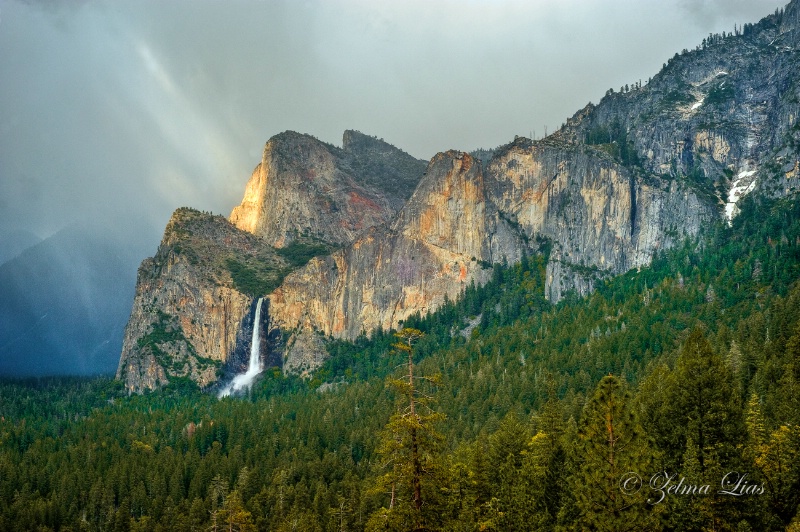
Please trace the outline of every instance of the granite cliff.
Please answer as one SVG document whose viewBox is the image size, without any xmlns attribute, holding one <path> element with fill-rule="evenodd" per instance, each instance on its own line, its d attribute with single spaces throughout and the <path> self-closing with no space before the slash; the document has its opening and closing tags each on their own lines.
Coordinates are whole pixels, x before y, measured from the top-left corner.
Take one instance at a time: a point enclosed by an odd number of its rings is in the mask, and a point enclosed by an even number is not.
<svg viewBox="0 0 800 532">
<path fill-rule="evenodd" d="M 546 295 L 552 302 L 558 301 L 566 291 L 575 290 L 582 295 L 589 292 L 598 278 L 623 272 L 649 263 L 655 252 L 667 248 L 686 237 L 697 235 L 703 223 L 713 217 L 713 208 L 692 189 L 674 180 L 661 179 L 626 167 L 600 151 L 550 138 L 537 143 L 519 137 L 515 142 L 498 150 L 487 168 L 489 198 L 505 216 L 521 228 L 528 237 L 547 237 L 553 244 L 547 274 Z"/>
<path fill-rule="evenodd" d="M 265 146 L 261 163 L 255 169 L 247 185 L 242 203 L 233 209 L 229 219 L 238 228 L 256 235 L 275 247 L 284 247 L 299 238 L 310 238 L 337 246 L 350 243 L 369 228 L 389 222 L 411 193 L 423 172 L 425 163 L 382 141 L 355 131 L 345 131 L 342 149 L 321 142 L 312 137 L 292 132 L 285 132 L 270 139 Z"/>
<path fill-rule="evenodd" d="M 208 386 L 219 378 L 222 368 L 236 348 L 242 325 L 251 313 L 252 294 L 268 290 L 278 284 L 288 263 L 260 239 L 235 227 L 223 217 L 181 207 L 174 213 L 167 226 L 161 243 L 155 256 L 144 260 L 139 268 L 133 307 L 124 335 L 122 352 L 116 376 L 123 381 L 130 392 L 156 388 L 176 378 L 188 378 L 202 386 Z"/>
<path fill-rule="evenodd" d="M 341 149 L 309 136 L 287 131 L 267 141 L 262 161 L 254 171 L 241 204 L 234 209 L 229 219 L 186 208 L 177 209 L 168 223 L 156 255 L 143 261 L 139 269 L 135 297 L 126 329 L 117 374 L 131 392 L 157 388 L 174 379 L 187 378 L 206 388 L 222 376 L 239 371 L 246 365 L 256 299 L 273 291 L 287 274 L 318 254 L 325 254 L 355 239 L 375 225 L 388 222 L 405 202 L 424 171 L 425 163 L 378 139 L 353 131 L 346 131 Z M 268 364 L 281 365 L 280 337 L 266 335 L 267 349 L 263 350 Z M 269 330 L 270 311 L 266 311 L 262 330 Z"/>
<path fill-rule="evenodd" d="M 730 219 L 737 211 L 736 202 L 755 189 L 771 195 L 784 195 L 797 190 L 800 100 L 799 54 L 800 3 L 795 0 L 783 10 L 729 34 L 710 35 L 695 50 L 676 53 L 647 84 L 626 85 L 618 93 L 610 89 L 598 105 L 589 105 L 574 115 L 555 136 L 573 144 L 590 145 L 647 174 L 683 183 L 714 204 Z"/>
<path fill-rule="evenodd" d="M 352 244 L 326 257 L 315 258 L 305 267 L 287 277 L 282 285 L 270 295 L 273 326 L 285 331 L 297 331 L 288 341 L 284 369 L 290 371 L 312 370 L 326 354 L 319 335 L 352 338 L 378 327 L 386 329 L 396 327 L 412 313 L 434 311 L 446 298 L 455 299 L 468 282 L 484 283 L 489 272 L 485 267 L 494 262 L 517 262 L 528 250 L 524 236 L 512 227 L 488 199 L 483 171 L 479 162 L 467 153 L 451 151 L 434 157 L 417 189 L 390 227 L 378 227 Z"/>
<path fill-rule="evenodd" d="M 436 155 L 428 165 L 379 140 L 356 132 L 345 132 L 342 149 L 296 133 L 283 133 L 270 140 L 229 222 L 216 216 L 186 233 L 174 230 L 185 225 L 183 210 L 171 221 L 157 256 L 143 263 L 118 375 L 132 391 L 159 386 L 173 377 L 185 376 L 205 386 L 226 369 L 235 371 L 256 296 L 268 296 L 270 309 L 264 323 L 270 343 L 267 356 L 291 373 L 313 370 L 326 357 L 325 337 L 351 338 L 374 329 L 397 327 L 408 315 L 433 311 L 447 298 L 456 298 L 466 282 L 484 283 L 491 263 L 516 261 L 548 241 L 547 297 L 555 303 L 571 290 L 583 295 L 593 290 L 596 280 L 648 264 L 655 253 L 702 232 L 711 220 L 731 220 L 746 194 L 787 195 L 800 185 L 800 0 L 793 0 L 786 9 L 728 35 L 711 35 L 694 50 L 676 54 L 652 80 L 608 91 L 599 103 L 582 108 L 555 133 L 539 141 L 523 138 L 477 156 L 453 150 Z M 209 253 L 195 253 L 196 263 L 179 250 L 199 248 Z M 208 266 L 215 256 L 226 256 L 225 268 Z"/>
</svg>

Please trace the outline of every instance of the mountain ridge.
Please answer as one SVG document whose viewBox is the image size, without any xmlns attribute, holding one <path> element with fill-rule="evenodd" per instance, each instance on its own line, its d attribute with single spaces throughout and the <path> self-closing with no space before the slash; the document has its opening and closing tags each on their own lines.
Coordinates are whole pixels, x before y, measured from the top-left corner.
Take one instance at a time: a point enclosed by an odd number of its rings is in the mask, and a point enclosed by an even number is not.
<svg viewBox="0 0 800 532">
<path fill-rule="evenodd" d="M 341 149 L 291 131 L 274 136 L 266 145 L 263 158 L 251 177 L 241 205 L 233 210 L 230 220 L 238 230 L 249 232 L 276 250 L 292 247 L 303 259 L 294 262 L 278 285 L 241 299 L 241 314 L 256 295 L 269 296 L 269 327 L 285 371 L 308 373 L 326 359 L 325 336 L 351 339 L 374 328 L 396 328 L 410 315 L 429 312 L 457 295 L 466 283 L 486 281 L 485 266 L 493 262 L 516 261 L 547 240 L 550 252 L 546 276 L 546 295 L 554 303 L 571 291 L 586 296 L 598 280 L 649 264 L 654 254 L 698 235 L 717 217 L 734 218 L 739 200 L 748 194 L 784 196 L 798 190 L 800 159 L 800 80 L 797 75 L 800 56 L 795 48 L 800 0 L 793 0 L 786 9 L 730 35 L 710 35 L 697 49 L 677 54 L 647 84 L 608 91 L 604 98 L 577 111 L 558 131 L 539 141 L 522 138 L 482 154 L 484 161 L 458 151 L 438 153 L 418 176 L 413 158 L 373 137 L 348 131 Z M 183 309 L 171 308 L 178 321 L 207 320 L 205 314 L 188 317 Z M 129 380 L 130 392 L 152 387 Z M 215 353 L 214 358 L 226 364 L 228 353 Z M 190 274 L 179 281 L 189 286 L 194 282 Z M 185 336 L 187 347 L 195 341 L 193 333 Z M 398 191 L 384 185 L 398 180 Z"/>
</svg>

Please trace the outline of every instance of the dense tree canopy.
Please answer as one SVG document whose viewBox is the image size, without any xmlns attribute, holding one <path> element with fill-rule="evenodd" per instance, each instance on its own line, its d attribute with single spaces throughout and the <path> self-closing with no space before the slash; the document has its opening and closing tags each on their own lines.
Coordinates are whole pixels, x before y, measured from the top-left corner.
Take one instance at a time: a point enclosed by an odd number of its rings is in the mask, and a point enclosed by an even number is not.
<svg viewBox="0 0 800 532">
<path fill-rule="evenodd" d="M 182 382 L 146 396 L 126 396 L 118 383 L 105 379 L 43 379 L 0 383 L 0 530 L 323 530 L 410 529 L 447 530 L 579 530 L 584 529 L 781 530 L 798 525 L 800 486 L 800 206 L 794 200 L 768 201 L 747 198 L 734 224 L 710 227 L 704 237 L 657 256 L 651 267 L 602 282 L 592 295 L 551 305 L 543 297 L 546 255 L 528 257 L 519 264 L 496 268 L 486 287 L 471 286 L 435 313 L 411 318 L 404 325 L 419 332 L 411 341 L 381 331 L 353 342 L 331 341 L 326 364 L 306 382 L 269 369 L 246 397 L 215 399 Z M 407 377 L 438 375 L 432 387 Z M 402 356 L 391 355 L 393 342 L 408 345 Z M 406 416 L 412 403 L 420 418 Z"/>
</svg>

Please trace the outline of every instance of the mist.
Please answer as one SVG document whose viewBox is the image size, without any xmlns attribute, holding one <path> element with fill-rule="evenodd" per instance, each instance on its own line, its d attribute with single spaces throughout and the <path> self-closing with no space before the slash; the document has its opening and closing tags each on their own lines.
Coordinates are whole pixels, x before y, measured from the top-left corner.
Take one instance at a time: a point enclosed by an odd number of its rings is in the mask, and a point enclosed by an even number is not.
<svg viewBox="0 0 800 532">
<path fill-rule="evenodd" d="M 711 32 L 732 31 L 735 24 L 754 22 L 786 3 L 773 0 L 606 0 L 524 1 L 520 0 L 300 1 L 34 1 L 4 0 L 0 10 L 0 263 L 18 261 L 31 246 L 53 245 L 66 228 L 80 227 L 84 235 L 107 242 L 122 261 L 114 264 L 122 291 L 108 297 L 131 300 L 137 262 L 156 251 L 161 231 L 175 208 L 185 205 L 227 215 L 238 202 L 267 139 L 284 130 L 296 130 L 340 146 L 342 131 L 353 128 L 380 137 L 424 160 L 445 149 L 495 148 L 519 135 L 541 137 L 591 101 L 597 102 L 607 89 L 649 79 L 675 52 L 694 47 Z M 81 261 L 76 255 L 64 263 L 65 273 Z M 79 292 L 93 281 L 75 275 Z M 67 361 L 46 371 L 72 372 Z M 13 277 L 24 286 L 43 282 Z M 27 314 L 6 304 L 8 313 Z M 101 245 L 85 247 L 88 256 Z M 97 256 L 82 259 L 96 265 Z M 0 336 L 0 346 L 11 340 Z"/>
</svg>

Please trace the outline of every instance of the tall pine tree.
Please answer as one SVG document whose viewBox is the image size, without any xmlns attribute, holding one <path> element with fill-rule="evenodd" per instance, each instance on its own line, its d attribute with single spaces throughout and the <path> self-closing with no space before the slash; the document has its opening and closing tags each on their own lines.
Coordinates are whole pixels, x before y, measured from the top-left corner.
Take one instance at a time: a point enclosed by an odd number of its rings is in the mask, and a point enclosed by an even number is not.
<svg viewBox="0 0 800 532">
<path fill-rule="evenodd" d="M 440 376 L 420 376 L 415 373 L 413 345 L 425 334 L 415 328 L 405 328 L 396 334 L 399 341 L 392 345 L 398 353 L 406 356 L 406 374 L 399 378 L 389 378 L 386 386 L 396 390 L 402 398 L 402 406 L 390 419 L 382 435 L 378 450 L 385 473 L 379 477 L 378 489 L 384 492 L 389 499 L 388 504 L 373 515 L 367 525 L 367 530 L 388 530 L 421 531 L 434 529 L 441 516 L 437 490 L 439 470 L 438 448 L 442 439 L 434 425 L 445 417 L 430 407 L 431 397 L 423 392 L 420 386 L 421 382 L 435 386 L 439 383 Z"/>
<path fill-rule="evenodd" d="M 654 508 L 647 503 L 647 490 L 632 480 L 625 482 L 633 475 L 648 479 L 650 447 L 632 408 L 630 395 L 623 380 L 610 374 L 602 379 L 584 410 L 578 435 L 576 458 L 578 463 L 571 483 L 579 516 L 575 525 L 578 530 L 586 529 L 608 531 L 644 530 L 650 528 L 655 520 L 653 512 Z"/>
</svg>

